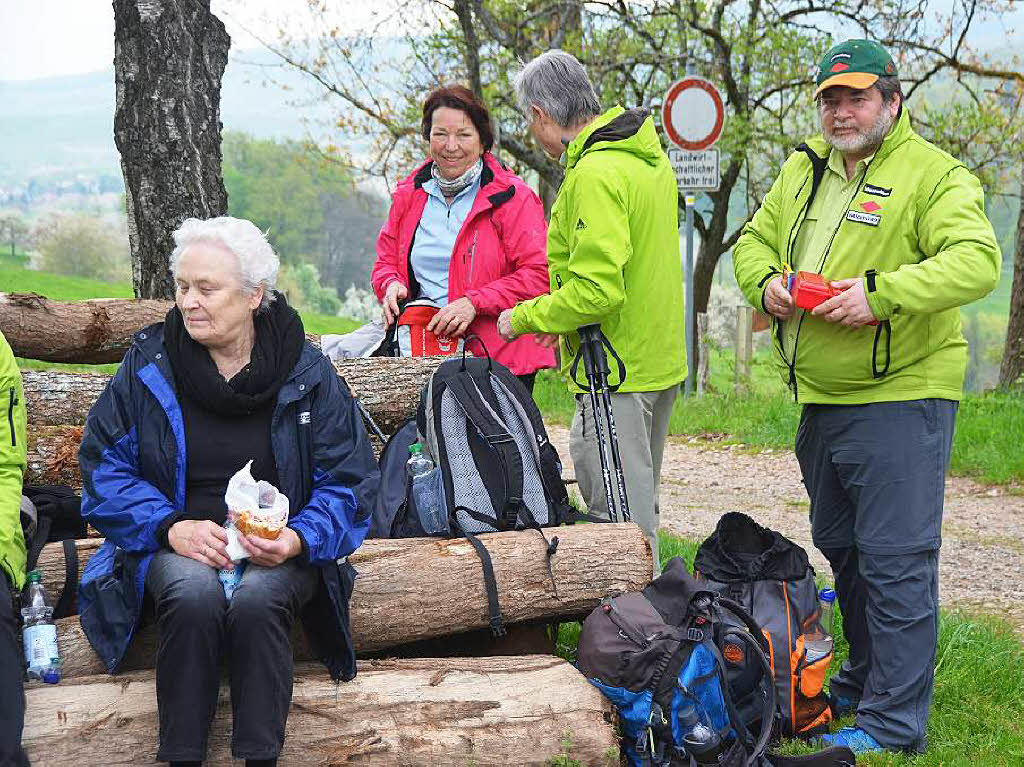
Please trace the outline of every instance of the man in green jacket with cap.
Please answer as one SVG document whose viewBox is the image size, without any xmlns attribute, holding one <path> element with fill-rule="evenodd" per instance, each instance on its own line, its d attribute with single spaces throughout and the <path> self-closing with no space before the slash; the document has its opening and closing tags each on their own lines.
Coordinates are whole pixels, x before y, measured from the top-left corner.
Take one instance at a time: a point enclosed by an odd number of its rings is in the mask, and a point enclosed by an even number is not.
<svg viewBox="0 0 1024 767">
<path fill-rule="evenodd" d="M 795 447 L 810 500 L 811 537 L 833 568 L 851 655 L 829 684 L 835 713 L 857 712 L 856 725 L 825 738 L 858 751 L 885 749 L 924 751 L 931 700 L 938 620 L 938 566 L 945 476 L 967 359 L 958 308 L 989 293 L 997 284 L 1001 255 L 984 207 L 982 186 L 963 164 L 917 135 L 911 127 L 894 62 L 882 46 L 867 40 L 850 40 L 828 50 L 817 71 L 815 97 L 823 133 L 796 148 L 733 250 L 734 274 L 748 301 L 773 316 L 774 362 L 803 407 Z M 795 270 L 819 273 L 841 292 L 808 312 L 795 307 L 788 278 Z"/>
<path fill-rule="evenodd" d="M 527 333 L 559 336 L 561 367 L 577 400 L 569 442 L 580 489 L 591 513 L 608 515 L 591 404 L 569 374 L 579 347 L 578 327 L 597 324 L 624 365 L 625 375 L 620 379 L 617 359 L 609 359 L 611 383 L 622 384 L 611 396 L 630 514 L 650 540 L 658 572 L 658 493 L 663 448 L 678 387 L 686 372 L 675 175 L 648 112 L 617 106 L 603 113 L 583 66 L 571 54 L 550 50 L 526 64 L 515 80 L 518 101 L 536 141 L 551 157 L 565 156 L 565 177 L 551 212 L 548 240 L 550 293 L 520 304 L 499 316 L 498 329 L 508 339 Z"/>
<path fill-rule="evenodd" d="M 13 604 L 13 595 L 22 589 L 25 583 L 26 551 L 21 522 L 22 479 L 26 461 L 26 413 L 21 375 L 10 347 L 0 332 L 0 765 L 27 765 L 28 761 L 20 747 L 24 714 L 23 677 L 24 667 L 18 641 L 18 623 Z"/>
</svg>

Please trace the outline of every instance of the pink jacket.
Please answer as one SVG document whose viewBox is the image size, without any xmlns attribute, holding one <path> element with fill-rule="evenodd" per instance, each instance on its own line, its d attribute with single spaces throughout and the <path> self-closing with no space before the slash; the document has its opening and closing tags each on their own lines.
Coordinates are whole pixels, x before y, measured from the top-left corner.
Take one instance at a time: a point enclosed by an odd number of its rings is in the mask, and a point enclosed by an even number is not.
<svg viewBox="0 0 1024 767">
<path fill-rule="evenodd" d="M 480 189 L 456 239 L 449 269 L 449 301 L 468 296 L 477 313 L 467 332 L 481 337 L 491 356 L 518 375 L 532 373 L 541 368 L 554 366 L 554 352 L 541 346 L 528 334 L 508 344 L 498 335 L 496 321 L 499 314 L 519 302 L 548 292 L 549 282 L 546 254 L 546 226 L 540 199 L 520 178 L 508 170 L 490 153 L 485 153 Z M 427 161 L 396 187 L 387 220 L 378 238 L 377 259 L 371 273 L 371 286 L 380 301 L 389 283 L 396 279 L 410 288 L 410 259 L 413 239 L 428 197 L 422 186 L 430 177 L 431 162 Z M 410 298 L 414 298 L 415 289 L 410 289 Z M 477 353 L 475 343 L 468 348 Z"/>
</svg>

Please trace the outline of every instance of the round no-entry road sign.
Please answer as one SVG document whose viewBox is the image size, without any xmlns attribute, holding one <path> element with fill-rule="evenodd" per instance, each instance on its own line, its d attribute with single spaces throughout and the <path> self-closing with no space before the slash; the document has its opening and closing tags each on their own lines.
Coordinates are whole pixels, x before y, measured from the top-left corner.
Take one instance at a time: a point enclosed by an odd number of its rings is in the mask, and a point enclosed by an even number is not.
<svg viewBox="0 0 1024 767">
<path fill-rule="evenodd" d="M 662 123 L 671 141 L 684 150 L 694 152 L 706 149 L 714 144 L 721 135 L 725 118 L 724 102 L 718 89 L 710 81 L 694 76 L 688 76 L 672 84 L 666 94 L 662 108 Z"/>
</svg>

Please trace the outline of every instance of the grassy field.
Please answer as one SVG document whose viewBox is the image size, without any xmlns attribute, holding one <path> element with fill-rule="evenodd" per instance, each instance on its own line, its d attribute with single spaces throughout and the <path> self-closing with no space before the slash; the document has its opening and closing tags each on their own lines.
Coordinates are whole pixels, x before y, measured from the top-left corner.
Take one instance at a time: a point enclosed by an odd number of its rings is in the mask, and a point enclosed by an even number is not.
<svg viewBox="0 0 1024 767">
<path fill-rule="evenodd" d="M 1024 648 L 1007 625 L 997 618 L 970 616 L 958 611 L 943 611 L 940 620 L 933 703 L 929 727 L 929 749 L 925 755 L 880 754 L 859 756 L 857 764 L 872 767 L 950 767 L 956 765 L 970 765 L 976 767 L 1024 765 Z M 675 555 L 683 557 L 691 569 L 698 543 L 662 533 L 659 538 L 663 564 Z M 557 652 L 568 660 L 574 660 L 580 624 L 562 624 Z M 842 620 L 837 611 L 834 628 L 836 639 L 832 670 L 838 669 L 848 653 L 848 646 L 842 633 Z M 787 754 L 810 753 L 817 749 L 797 741 L 783 743 L 779 750 Z M 836 727 L 854 724 L 852 716 L 837 723 Z"/>
<path fill-rule="evenodd" d="M 753 449 L 768 448 L 792 449 L 800 410 L 770 364 L 767 353 L 756 355 L 753 365 L 750 388 L 745 394 L 733 391 L 733 362 L 729 354 L 712 352 L 709 377 L 711 391 L 705 396 L 676 399 L 669 434 L 703 437 L 716 441 L 745 444 Z M 1024 416 L 1024 395 L 990 391 L 984 394 L 968 394 L 961 404 L 951 458 L 951 474 L 969 476 L 988 483 L 1024 483 Z M 536 381 L 535 397 L 545 418 L 555 423 L 568 424 L 573 413 L 573 402 L 559 374 L 554 371 L 542 371 Z"/>
</svg>

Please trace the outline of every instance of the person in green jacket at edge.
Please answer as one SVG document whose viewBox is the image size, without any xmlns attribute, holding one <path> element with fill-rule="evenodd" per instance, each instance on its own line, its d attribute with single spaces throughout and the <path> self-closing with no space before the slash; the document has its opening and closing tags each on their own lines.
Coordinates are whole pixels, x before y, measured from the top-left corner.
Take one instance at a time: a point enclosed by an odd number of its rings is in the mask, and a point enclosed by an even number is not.
<svg viewBox="0 0 1024 767">
<path fill-rule="evenodd" d="M 850 655 L 829 684 L 836 715 L 856 712 L 856 725 L 825 736 L 826 742 L 859 750 L 925 751 L 938 629 L 938 562 L 945 476 L 968 356 L 958 308 L 989 293 L 997 283 L 1001 257 L 977 178 L 960 162 L 913 132 L 893 59 L 884 48 L 869 40 L 849 40 L 830 49 L 819 64 L 814 95 L 823 133 L 798 146 L 732 250 L 736 278 L 748 302 L 772 315 L 774 361 L 803 409 L 794 447 L 809 496 L 812 539 L 833 567 Z M 796 308 L 782 273 L 790 269 L 820 273 L 842 292 L 808 312 Z"/>
<path fill-rule="evenodd" d="M 22 379 L 11 348 L 0 332 L 0 571 L 0 701 L 0 765 L 28 765 L 28 760 L 21 748 L 24 713 L 23 679 L 24 667 L 18 637 L 18 620 L 14 610 L 13 595 L 24 587 L 26 578 L 26 548 L 21 521 L 22 480 L 26 462 L 26 416 Z"/>
<path fill-rule="evenodd" d="M 553 158 L 565 155 L 565 176 L 552 210 L 548 236 L 550 293 L 521 303 L 499 315 L 498 331 L 509 340 L 525 333 L 541 334 L 550 346 L 558 336 L 561 367 L 577 400 L 570 435 L 570 448 L 580 490 L 591 514 L 608 516 L 596 437 L 591 404 L 568 373 L 579 348 L 578 328 L 597 323 L 626 368 L 620 388 L 611 397 L 631 518 L 640 526 L 652 546 L 655 575 L 658 571 L 658 496 L 663 449 L 678 385 L 686 377 L 681 266 L 679 252 L 676 178 L 647 110 L 615 107 L 603 113 L 583 65 L 568 53 L 552 49 L 527 63 L 515 79 L 518 102 L 535 140 Z M 619 383 L 617 361 L 609 358 L 610 383 Z"/>
</svg>

